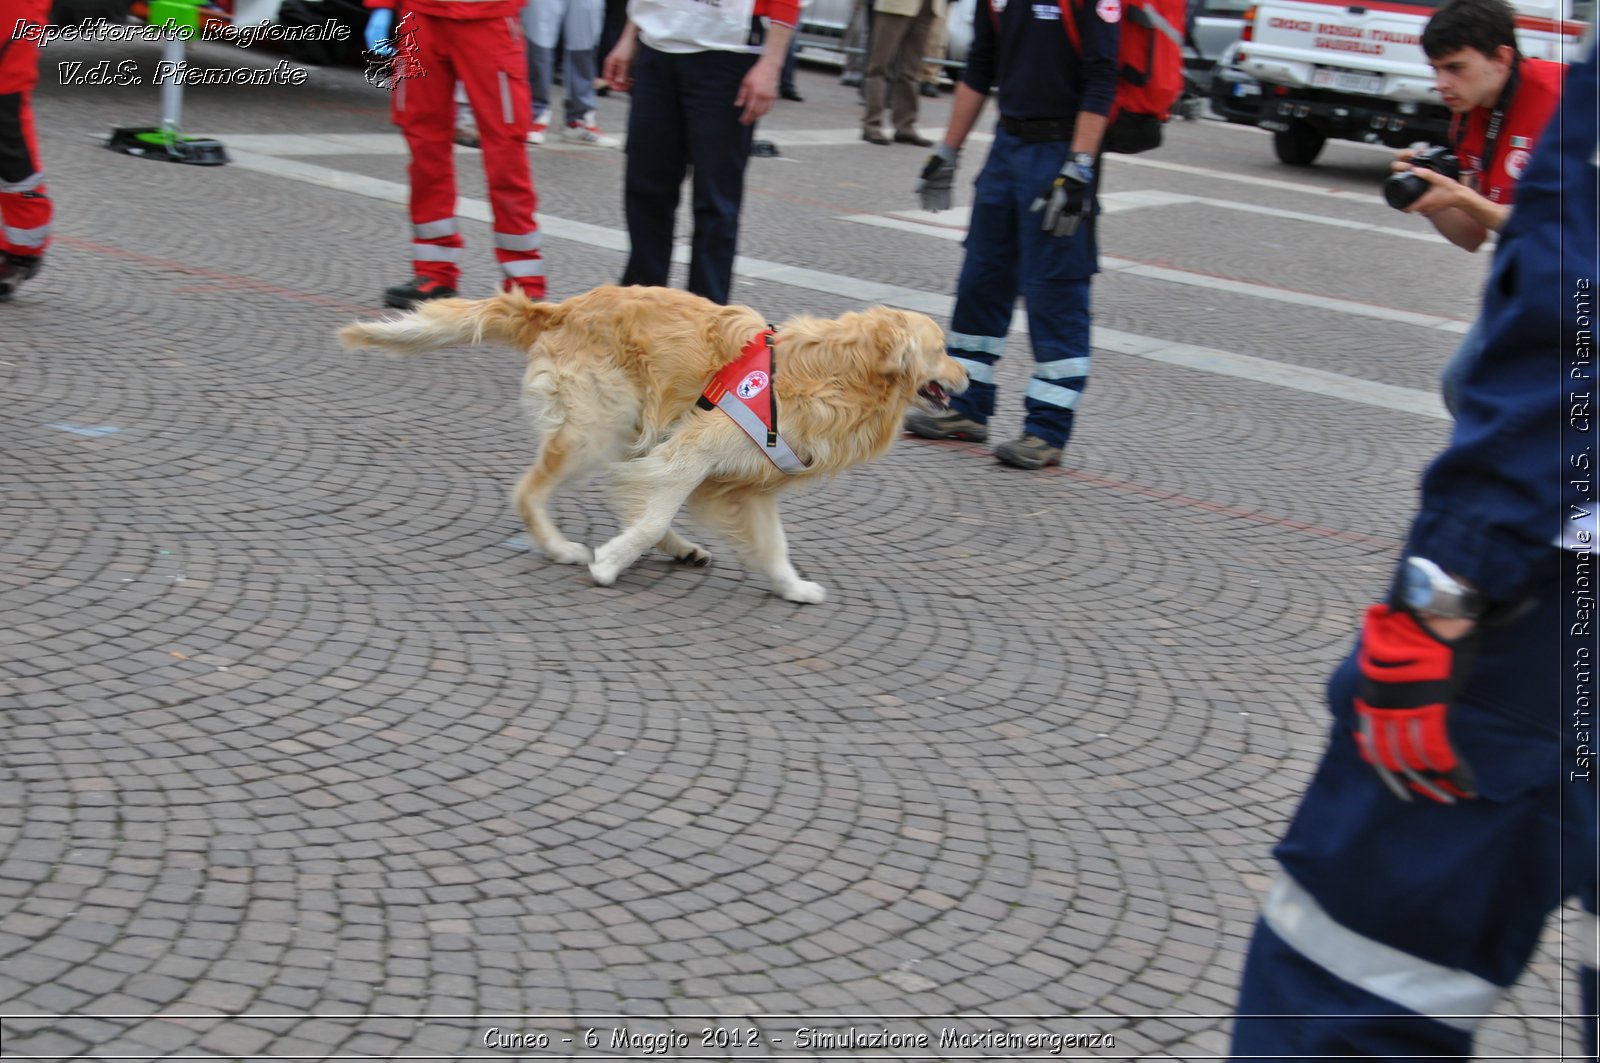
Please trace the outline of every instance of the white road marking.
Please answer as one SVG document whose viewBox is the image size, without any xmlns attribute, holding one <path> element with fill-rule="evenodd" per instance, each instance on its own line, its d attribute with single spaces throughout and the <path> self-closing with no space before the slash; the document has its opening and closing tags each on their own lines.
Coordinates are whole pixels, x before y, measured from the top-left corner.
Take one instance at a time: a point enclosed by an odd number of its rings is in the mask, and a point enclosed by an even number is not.
<svg viewBox="0 0 1600 1063">
<path fill-rule="evenodd" d="M 1167 282 L 1342 313 L 1354 316 L 1422 327 L 1459 335 L 1468 332 L 1468 323 L 1444 317 L 1230 279 L 1195 272 L 1144 264 L 1110 256 L 1102 256 L 1102 270 Z M 965 229 L 957 226 L 953 220 L 964 215 L 960 210 L 948 212 L 905 211 L 887 215 L 849 215 L 841 220 L 915 233 L 944 240 L 959 241 L 965 238 Z M 912 219 L 921 217 L 953 219 L 947 222 L 926 223 Z"/>
<path fill-rule="evenodd" d="M 1095 348 L 1176 366 L 1432 418 L 1449 419 L 1438 398 L 1429 392 L 1383 384 L 1242 354 L 1190 345 L 1096 326 L 1091 337 Z M 734 267 L 740 278 L 782 284 L 864 303 L 880 303 L 925 313 L 947 321 L 954 304 L 950 296 L 739 255 Z M 345 172 L 311 163 L 240 150 L 237 142 L 230 150 L 235 165 L 243 169 L 351 193 L 404 206 L 409 198 L 406 184 Z M 623 254 L 627 249 L 627 233 L 541 213 L 539 225 L 544 235 Z M 459 197 L 458 216 L 486 223 L 493 219 L 488 202 L 480 199 Z M 1020 312 L 1013 316 L 1011 331 L 1026 333 L 1026 317 Z M 674 261 L 687 262 L 690 248 L 680 245 L 674 249 Z M 928 228 L 920 223 L 907 221 L 906 225 Z"/>
<path fill-rule="evenodd" d="M 65 422 L 57 422 L 46 426 L 90 438 L 98 438 L 120 432 L 121 427 L 106 425 L 91 426 Z"/>
<path fill-rule="evenodd" d="M 1115 214 L 1143 208 L 1193 204 L 1351 230 L 1425 242 L 1442 247 L 1440 236 L 1429 226 L 1406 229 L 1332 217 L 1326 215 L 1268 207 L 1257 204 L 1154 190 L 1137 190 L 1124 192 L 1108 192 L 1099 199 L 1106 214 Z"/>
</svg>

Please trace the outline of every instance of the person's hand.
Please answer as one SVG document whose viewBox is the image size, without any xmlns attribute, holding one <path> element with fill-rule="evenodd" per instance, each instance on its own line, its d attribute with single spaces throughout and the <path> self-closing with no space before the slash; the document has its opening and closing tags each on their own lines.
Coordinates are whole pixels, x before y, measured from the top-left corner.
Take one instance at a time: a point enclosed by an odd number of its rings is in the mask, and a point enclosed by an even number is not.
<svg viewBox="0 0 1600 1063">
<path fill-rule="evenodd" d="M 1413 167 L 1410 160 L 1418 154 L 1419 149 L 1413 148 L 1399 150 L 1390 164 L 1391 171 L 1396 173 L 1413 171 Z"/>
<path fill-rule="evenodd" d="M 1093 157 L 1085 155 L 1075 155 L 1068 160 L 1051 184 L 1030 205 L 1031 212 L 1042 212 L 1042 230 L 1051 236 L 1071 236 L 1077 231 L 1090 206 L 1089 192 L 1094 180 Z"/>
<path fill-rule="evenodd" d="M 778 84 L 784 55 L 777 55 L 774 61 L 765 52 L 743 79 L 734 103 L 735 107 L 742 108 L 740 123 L 746 125 L 753 124 L 772 109 L 778 95 Z"/>
<path fill-rule="evenodd" d="M 368 51 L 375 55 L 387 57 L 395 54 L 395 47 L 391 38 L 394 24 L 394 11 L 388 8 L 373 8 L 364 27 L 364 42 Z"/>
<path fill-rule="evenodd" d="M 1417 213 L 1426 216 L 1454 207 L 1462 207 L 1468 195 L 1477 195 L 1458 180 L 1424 167 L 1413 167 L 1408 164 L 1405 169 L 1432 187 L 1403 211 L 1407 213 Z"/>
<path fill-rule="evenodd" d="M 1452 703 L 1474 655 L 1478 637 L 1473 621 L 1437 619 L 1429 631 L 1412 612 L 1381 604 L 1367 609 L 1357 658 L 1361 677 L 1354 704 L 1361 725 L 1356 737 L 1359 753 L 1397 797 L 1411 802 L 1411 790 L 1444 805 L 1477 796 L 1474 773 L 1451 744 L 1448 723 Z"/>
<path fill-rule="evenodd" d="M 936 212 L 951 207 L 951 195 L 959 160 L 959 150 L 941 142 L 932 152 L 922 170 L 915 190 L 919 197 L 923 209 Z"/>
<path fill-rule="evenodd" d="M 630 91 L 632 86 L 631 69 L 637 49 L 637 35 L 630 25 L 619 37 L 611 52 L 606 57 L 603 65 L 602 78 L 616 91 Z"/>
</svg>

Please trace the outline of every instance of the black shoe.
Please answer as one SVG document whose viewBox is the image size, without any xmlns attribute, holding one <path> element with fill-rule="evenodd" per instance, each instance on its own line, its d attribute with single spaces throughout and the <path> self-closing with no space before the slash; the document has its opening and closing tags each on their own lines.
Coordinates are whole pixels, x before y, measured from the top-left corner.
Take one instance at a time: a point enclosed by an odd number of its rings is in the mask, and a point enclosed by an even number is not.
<svg viewBox="0 0 1600 1063">
<path fill-rule="evenodd" d="M 780 157 L 779 149 L 774 142 L 766 140 L 753 140 L 750 153 L 752 157 L 765 158 L 773 158 Z"/>
<path fill-rule="evenodd" d="M 386 289 L 384 295 L 384 304 L 389 307 L 401 309 L 411 309 L 419 303 L 436 299 L 453 298 L 458 295 L 457 291 L 442 282 L 417 275 L 409 282 Z"/>
<path fill-rule="evenodd" d="M 922 97 L 931 98 L 935 98 L 940 95 L 938 87 L 935 83 L 929 82 L 922 82 L 919 88 L 919 92 Z"/>
<path fill-rule="evenodd" d="M 915 132 L 906 133 L 896 132 L 893 137 L 894 143 L 914 145 L 920 147 L 929 147 L 933 146 L 933 141 Z"/>
<path fill-rule="evenodd" d="M 881 132 L 874 130 L 865 130 L 862 134 L 863 140 L 876 145 L 889 145 L 890 139 Z"/>
<path fill-rule="evenodd" d="M 42 263 L 42 256 L 23 256 L 5 252 L 0 258 L 0 301 L 10 300 L 21 283 L 30 279 L 38 273 Z"/>
<path fill-rule="evenodd" d="M 797 102 L 803 102 L 804 98 L 795 87 L 789 87 L 785 88 L 781 88 L 779 94 L 782 99 Z"/>
</svg>

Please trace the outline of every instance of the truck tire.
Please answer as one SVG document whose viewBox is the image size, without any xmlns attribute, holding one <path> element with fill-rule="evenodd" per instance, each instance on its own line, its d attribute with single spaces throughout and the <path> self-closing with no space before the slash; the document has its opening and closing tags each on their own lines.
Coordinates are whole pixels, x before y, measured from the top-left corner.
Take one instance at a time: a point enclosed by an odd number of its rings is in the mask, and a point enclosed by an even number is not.
<svg viewBox="0 0 1600 1063">
<path fill-rule="evenodd" d="M 1312 165 L 1322 150 L 1326 141 L 1326 135 L 1304 122 L 1294 121 L 1287 130 L 1274 132 L 1274 149 L 1279 161 L 1287 165 L 1301 167 Z"/>
</svg>

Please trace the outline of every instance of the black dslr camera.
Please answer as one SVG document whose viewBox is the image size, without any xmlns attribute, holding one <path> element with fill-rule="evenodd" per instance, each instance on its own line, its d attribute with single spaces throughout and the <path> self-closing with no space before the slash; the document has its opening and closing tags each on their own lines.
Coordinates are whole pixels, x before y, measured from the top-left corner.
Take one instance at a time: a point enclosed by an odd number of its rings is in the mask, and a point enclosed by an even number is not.
<svg viewBox="0 0 1600 1063">
<path fill-rule="evenodd" d="M 1396 210 L 1404 210 L 1417 201 L 1431 187 L 1427 181 L 1410 172 L 1394 173 L 1384 181 L 1383 192 L 1387 203 Z M 1434 146 L 1418 152 L 1409 161 L 1414 168 L 1432 170 L 1458 182 L 1461 174 L 1460 161 L 1447 147 Z"/>
</svg>

